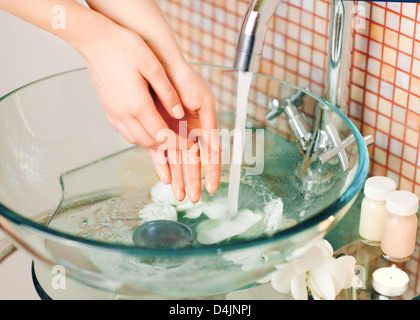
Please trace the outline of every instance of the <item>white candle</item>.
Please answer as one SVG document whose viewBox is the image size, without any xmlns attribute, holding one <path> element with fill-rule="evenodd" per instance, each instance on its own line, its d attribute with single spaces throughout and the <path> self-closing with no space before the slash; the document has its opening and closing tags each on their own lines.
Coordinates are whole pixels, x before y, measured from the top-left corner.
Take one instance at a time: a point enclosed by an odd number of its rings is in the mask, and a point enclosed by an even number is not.
<svg viewBox="0 0 420 320">
<path fill-rule="evenodd" d="M 396 296 L 401 296 L 408 288 L 409 277 L 405 272 L 397 268 L 393 265 L 392 267 L 387 267 L 378 269 L 373 273 L 373 277 L 372 284 L 375 291 L 382 295 L 391 297 Z"/>
</svg>

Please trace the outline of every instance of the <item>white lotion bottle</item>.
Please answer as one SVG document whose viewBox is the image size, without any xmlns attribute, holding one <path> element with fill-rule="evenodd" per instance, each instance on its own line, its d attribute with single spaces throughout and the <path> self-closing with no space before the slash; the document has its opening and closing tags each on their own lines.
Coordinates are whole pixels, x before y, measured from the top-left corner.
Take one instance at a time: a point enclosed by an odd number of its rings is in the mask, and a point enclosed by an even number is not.
<svg viewBox="0 0 420 320">
<path fill-rule="evenodd" d="M 365 196 L 362 202 L 361 209 L 359 229 L 359 234 L 363 243 L 373 246 L 379 246 L 382 238 L 386 213 L 386 198 L 389 193 L 396 190 L 396 184 L 392 179 L 382 176 L 374 176 L 366 180 L 364 188 L 364 194 Z"/>
</svg>

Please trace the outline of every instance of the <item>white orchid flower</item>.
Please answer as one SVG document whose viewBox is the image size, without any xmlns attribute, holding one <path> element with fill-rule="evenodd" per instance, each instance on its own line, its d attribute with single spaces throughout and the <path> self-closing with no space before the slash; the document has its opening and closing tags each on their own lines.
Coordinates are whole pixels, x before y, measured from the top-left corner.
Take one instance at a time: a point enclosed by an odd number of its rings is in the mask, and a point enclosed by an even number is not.
<svg viewBox="0 0 420 320">
<path fill-rule="evenodd" d="M 360 281 L 353 281 L 356 276 L 354 272 L 356 264 L 355 258 L 351 256 L 344 256 L 337 258 L 333 258 L 333 248 L 327 240 L 321 240 L 304 254 L 304 255 L 293 262 L 285 265 L 278 266 L 276 271 L 271 275 L 271 284 L 274 289 L 282 293 L 291 293 L 294 299 L 299 300 L 304 300 L 308 299 L 308 290 L 311 292 L 314 299 L 334 300 L 341 290 L 349 288 L 355 283 L 360 283 Z"/>
</svg>

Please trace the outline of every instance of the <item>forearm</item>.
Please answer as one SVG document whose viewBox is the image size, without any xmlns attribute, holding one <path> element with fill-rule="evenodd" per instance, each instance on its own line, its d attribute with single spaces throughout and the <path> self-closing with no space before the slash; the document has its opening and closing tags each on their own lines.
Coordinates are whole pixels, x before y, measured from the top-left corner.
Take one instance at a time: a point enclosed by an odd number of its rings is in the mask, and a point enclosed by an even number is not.
<svg viewBox="0 0 420 320">
<path fill-rule="evenodd" d="M 165 69 L 169 70 L 174 66 L 185 61 L 182 52 L 168 23 L 159 7 L 154 0 L 87 0 L 88 5 L 93 9 L 103 14 L 120 25 L 132 30 L 141 36 L 161 62 Z"/>
<path fill-rule="evenodd" d="M 93 43 L 98 37 L 98 33 L 103 33 L 103 29 L 113 24 L 110 20 L 96 12 L 72 0 L 0 0 L 0 8 L 18 17 L 61 38 L 82 53 L 86 47 Z"/>
</svg>

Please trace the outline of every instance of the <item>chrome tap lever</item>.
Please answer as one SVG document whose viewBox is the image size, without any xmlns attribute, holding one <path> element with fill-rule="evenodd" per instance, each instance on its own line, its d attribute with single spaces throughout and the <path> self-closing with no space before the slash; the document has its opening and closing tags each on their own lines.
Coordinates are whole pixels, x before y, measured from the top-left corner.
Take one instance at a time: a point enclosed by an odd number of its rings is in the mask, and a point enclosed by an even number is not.
<svg viewBox="0 0 420 320">
<path fill-rule="evenodd" d="M 278 116 L 285 111 L 286 107 L 290 104 L 289 103 L 296 107 L 297 107 L 301 106 L 303 98 L 305 94 L 306 93 L 298 89 L 296 89 L 290 97 L 286 99 L 282 100 L 274 99 L 270 102 L 269 109 L 269 110 L 266 114 L 266 118 L 267 120 L 271 120 Z"/>
<path fill-rule="evenodd" d="M 331 123 L 326 126 L 325 130 L 333 146 L 325 152 L 319 155 L 319 159 L 323 164 L 327 162 L 333 158 L 333 157 L 338 156 L 340 162 L 343 170 L 347 170 L 349 166 L 349 162 L 347 154 L 346 149 L 353 144 L 356 140 L 352 134 L 347 137 L 342 141 L 334 125 Z M 366 135 L 368 136 L 364 136 L 364 141 L 367 146 L 371 145 L 375 141 L 371 135 Z"/>
</svg>

